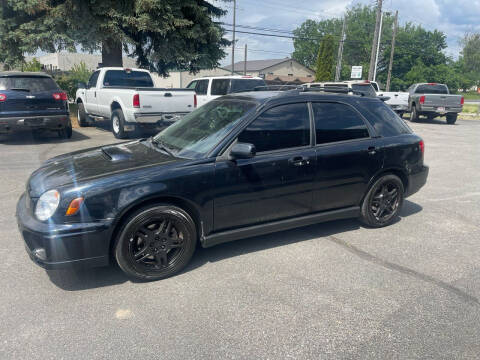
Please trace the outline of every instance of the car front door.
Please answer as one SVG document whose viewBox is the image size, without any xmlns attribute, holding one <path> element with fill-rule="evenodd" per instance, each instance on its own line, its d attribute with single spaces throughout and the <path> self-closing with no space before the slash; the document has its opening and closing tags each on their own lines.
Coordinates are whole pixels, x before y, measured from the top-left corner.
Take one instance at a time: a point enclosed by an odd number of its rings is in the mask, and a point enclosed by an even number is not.
<svg viewBox="0 0 480 360">
<path fill-rule="evenodd" d="M 287 218 L 309 213 L 312 206 L 312 189 L 315 173 L 315 150 L 311 145 L 311 126 L 308 105 L 303 102 L 276 106 L 266 110 L 241 132 L 236 141 L 242 143 L 254 144 L 258 152 L 253 158 L 235 160 L 219 159 L 216 164 L 215 184 L 216 192 L 214 200 L 214 223 L 215 231 L 230 229 Z"/>
<path fill-rule="evenodd" d="M 382 168 L 384 152 L 381 146 L 381 140 L 370 136 L 371 131 L 358 111 L 349 105 L 340 103 L 320 102 L 311 104 L 314 118 L 316 143 L 316 155 L 317 163 L 313 205 L 314 211 L 321 211 L 337 209 L 359 205 L 366 191 L 370 179 Z"/>
<path fill-rule="evenodd" d="M 91 76 L 87 84 L 87 87 L 85 91 L 85 96 L 86 100 L 85 107 L 88 113 L 94 115 L 98 114 L 97 85 L 100 71 L 95 71 Z"/>
</svg>

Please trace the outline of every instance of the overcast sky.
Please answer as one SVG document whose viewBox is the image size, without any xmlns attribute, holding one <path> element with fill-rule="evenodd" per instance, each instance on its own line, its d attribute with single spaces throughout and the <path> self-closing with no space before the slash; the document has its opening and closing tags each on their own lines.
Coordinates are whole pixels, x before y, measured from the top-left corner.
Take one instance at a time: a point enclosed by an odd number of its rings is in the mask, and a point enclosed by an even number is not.
<svg viewBox="0 0 480 360">
<path fill-rule="evenodd" d="M 448 45 L 447 54 L 457 59 L 459 50 L 459 42 L 466 32 L 480 32 L 480 0 L 384 0 L 384 11 L 392 11 L 399 10 L 399 19 L 401 23 L 410 22 L 421 25 L 428 30 L 438 29 L 446 33 Z M 346 8 L 359 4 L 364 4 L 372 6 L 376 4 L 375 0 L 267 0 L 237 0 L 237 24 L 265 28 L 291 31 L 300 25 L 304 21 L 309 18 L 316 20 L 342 16 Z M 249 60 L 288 57 L 293 51 L 293 43 L 291 39 L 286 39 L 237 33 L 236 61 L 243 60 L 243 47 L 246 42 L 249 49 L 248 56 Z M 231 25 L 233 14 L 233 2 L 227 3 L 222 1 L 210 0 L 216 5 L 228 10 L 228 14 L 220 20 Z M 222 61 L 223 65 L 231 63 L 230 49 L 228 49 L 229 56 Z M 259 32 L 259 30 L 236 29 L 241 30 Z M 231 32 L 227 32 L 227 37 L 231 40 Z"/>
</svg>

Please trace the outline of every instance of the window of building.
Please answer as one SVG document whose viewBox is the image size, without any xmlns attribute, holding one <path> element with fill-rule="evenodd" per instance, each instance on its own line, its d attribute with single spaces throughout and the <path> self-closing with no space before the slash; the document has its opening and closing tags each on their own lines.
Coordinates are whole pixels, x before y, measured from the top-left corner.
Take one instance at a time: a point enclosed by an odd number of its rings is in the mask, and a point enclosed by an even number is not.
<svg viewBox="0 0 480 360">
<path fill-rule="evenodd" d="M 312 103 L 316 129 L 316 140 L 317 144 L 322 144 L 356 139 L 367 138 L 370 136 L 368 130 L 363 120 L 357 112 L 347 105 L 336 103 Z"/>
<path fill-rule="evenodd" d="M 310 124 L 308 107 L 306 103 L 298 103 L 294 104 L 281 105 L 265 111 L 260 115 L 242 132 L 238 138 L 238 142 L 250 143 L 255 145 L 257 152 L 261 152 L 305 146 L 310 145 Z"/>
</svg>

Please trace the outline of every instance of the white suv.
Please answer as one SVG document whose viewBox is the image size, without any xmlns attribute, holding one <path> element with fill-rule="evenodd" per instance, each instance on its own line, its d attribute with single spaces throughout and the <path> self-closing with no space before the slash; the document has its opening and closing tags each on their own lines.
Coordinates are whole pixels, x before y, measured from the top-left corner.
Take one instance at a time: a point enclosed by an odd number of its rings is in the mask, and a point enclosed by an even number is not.
<svg viewBox="0 0 480 360">
<path fill-rule="evenodd" d="M 246 91 L 251 91 L 260 86 L 266 86 L 266 85 L 263 79 L 259 77 L 234 75 L 230 76 L 204 77 L 192 80 L 187 87 L 187 89 L 195 90 L 197 97 L 197 107 L 199 107 L 214 99 L 224 95 Z"/>
</svg>

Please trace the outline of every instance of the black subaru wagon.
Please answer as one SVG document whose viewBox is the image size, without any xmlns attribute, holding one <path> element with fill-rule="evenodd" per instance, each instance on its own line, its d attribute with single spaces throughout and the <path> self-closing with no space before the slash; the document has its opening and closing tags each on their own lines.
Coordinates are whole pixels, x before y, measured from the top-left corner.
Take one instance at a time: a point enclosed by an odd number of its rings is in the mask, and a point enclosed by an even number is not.
<svg viewBox="0 0 480 360">
<path fill-rule="evenodd" d="M 123 271 L 133 277 L 143 279 L 159 279 L 175 274 L 190 261 L 197 245 L 208 247 L 225 242 L 330 220 L 357 217 L 370 228 L 390 225 L 398 215 L 405 197 L 415 193 L 426 183 L 429 168 L 424 165 L 424 142 L 391 109 L 378 99 L 338 94 L 293 90 L 284 92 L 260 91 L 224 96 L 201 107 L 153 137 L 124 143 L 79 151 L 50 159 L 32 174 L 17 207 L 17 220 L 30 257 L 38 264 L 48 269 L 76 266 L 101 266 L 115 260 Z"/>
</svg>

